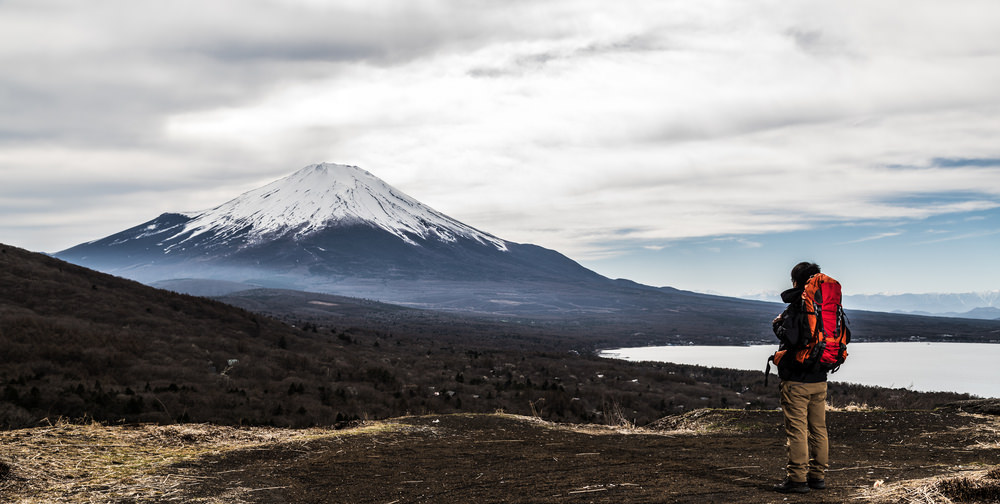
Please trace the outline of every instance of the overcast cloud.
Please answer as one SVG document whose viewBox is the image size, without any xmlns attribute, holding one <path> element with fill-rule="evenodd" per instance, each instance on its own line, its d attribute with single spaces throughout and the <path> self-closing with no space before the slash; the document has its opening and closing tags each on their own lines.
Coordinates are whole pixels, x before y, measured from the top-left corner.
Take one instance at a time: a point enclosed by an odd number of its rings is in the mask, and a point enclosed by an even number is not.
<svg viewBox="0 0 1000 504">
<path fill-rule="evenodd" d="M 994 211 L 1000 204 L 1000 6 L 992 1 L 731 1 L 431 0 L 389 1 L 233 0 L 152 2 L 129 0 L 3 0 L 0 8 L 0 241 L 36 250 L 55 251 L 132 226 L 163 212 L 206 209 L 316 161 L 357 164 L 438 210 L 506 239 L 539 244 L 615 270 L 613 261 L 637 250 L 662 252 L 690 239 L 724 239 L 710 246 L 766 248 L 766 234 L 839 225 L 877 226 L 843 238 L 843 243 L 882 243 L 907 235 L 896 227 L 936 217 Z M 976 232 L 997 242 L 996 219 L 985 219 Z M 1000 277 L 970 286 L 1000 288 Z"/>
</svg>

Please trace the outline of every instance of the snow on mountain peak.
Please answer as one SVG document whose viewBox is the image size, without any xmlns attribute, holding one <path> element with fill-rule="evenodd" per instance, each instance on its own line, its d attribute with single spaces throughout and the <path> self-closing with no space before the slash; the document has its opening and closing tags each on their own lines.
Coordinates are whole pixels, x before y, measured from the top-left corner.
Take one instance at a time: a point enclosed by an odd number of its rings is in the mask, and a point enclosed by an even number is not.
<svg viewBox="0 0 1000 504">
<path fill-rule="evenodd" d="M 193 218 L 177 236 L 191 233 L 184 241 L 207 232 L 215 233 L 218 239 L 245 233 L 250 243 L 291 234 L 297 239 L 328 227 L 361 224 L 380 228 L 415 246 L 414 237 L 454 242 L 459 238 L 467 238 L 504 250 L 508 250 L 503 240 L 470 227 L 419 202 L 359 167 L 327 163 L 308 166 L 290 175 L 240 196 L 211 210 L 193 214 Z"/>
</svg>

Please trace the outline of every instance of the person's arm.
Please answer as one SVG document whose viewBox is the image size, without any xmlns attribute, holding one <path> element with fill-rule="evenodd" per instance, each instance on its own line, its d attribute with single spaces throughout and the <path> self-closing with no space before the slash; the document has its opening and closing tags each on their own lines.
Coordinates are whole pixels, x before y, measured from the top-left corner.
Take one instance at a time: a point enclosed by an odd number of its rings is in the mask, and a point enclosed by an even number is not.
<svg viewBox="0 0 1000 504">
<path fill-rule="evenodd" d="M 792 347 L 797 343 L 798 336 L 795 331 L 794 327 L 789 327 L 789 323 L 794 323 L 795 314 L 791 312 L 793 306 L 789 305 L 785 310 L 772 321 L 772 328 L 774 333 L 782 344 Z"/>
<path fill-rule="evenodd" d="M 772 320 L 772 329 L 775 335 L 780 339 L 782 339 L 782 328 L 784 321 L 784 319 L 787 313 L 787 309 Z"/>
</svg>

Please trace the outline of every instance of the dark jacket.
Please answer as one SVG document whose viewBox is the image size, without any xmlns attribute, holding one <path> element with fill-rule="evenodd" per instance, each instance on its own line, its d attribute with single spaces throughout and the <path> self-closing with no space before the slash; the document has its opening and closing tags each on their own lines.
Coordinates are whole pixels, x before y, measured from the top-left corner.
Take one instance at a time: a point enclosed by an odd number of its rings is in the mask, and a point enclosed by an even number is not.
<svg viewBox="0 0 1000 504">
<path fill-rule="evenodd" d="M 809 336 L 806 331 L 801 331 L 801 326 L 797 323 L 801 310 L 801 296 L 804 288 L 798 287 L 784 291 L 781 295 L 782 301 L 789 304 L 780 316 L 780 321 L 775 323 L 773 329 L 781 344 L 779 349 L 792 349 L 800 347 Z M 779 378 L 783 381 L 791 381 L 811 383 L 827 382 L 827 371 L 815 366 L 804 370 L 789 354 L 777 366 Z"/>
</svg>

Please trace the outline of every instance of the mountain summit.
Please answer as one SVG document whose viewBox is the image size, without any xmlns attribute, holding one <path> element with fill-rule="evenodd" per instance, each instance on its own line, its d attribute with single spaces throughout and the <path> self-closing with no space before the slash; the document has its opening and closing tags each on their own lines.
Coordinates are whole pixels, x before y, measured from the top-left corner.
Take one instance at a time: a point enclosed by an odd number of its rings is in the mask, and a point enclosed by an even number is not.
<svg viewBox="0 0 1000 504">
<path fill-rule="evenodd" d="M 308 166 L 291 175 L 245 194 L 213 209 L 195 214 L 179 233 L 168 239 L 174 248 L 207 233 L 215 242 L 222 243 L 234 238 L 250 246 L 287 236 L 300 239 L 328 228 L 365 225 L 381 229 L 412 245 L 418 245 L 417 240 L 435 239 L 452 243 L 462 237 L 506 251 L 505 241 L 475 229 L 430 208 L 359 167 L 324 163 Z"/>
<path fill-rule="evenodd" d="M 400 301 L 411 299 L 405 292 L 426 294 L 428 282 L 449 282 L 447 290 L 459 292 L 455 287 L 496 283 L 608 281 L 560 254 L 534 245 L 512 243 L 478 230 L 425 205 L 358 167 L 324 163 L 310 166 L 211 209 L 192 213 L 165 213 L 152 220 L 110 236 L 56 253 L 56 257 L 85 266 L 148 283 L 179 279 L 209 279 Z"/>
</svg>

